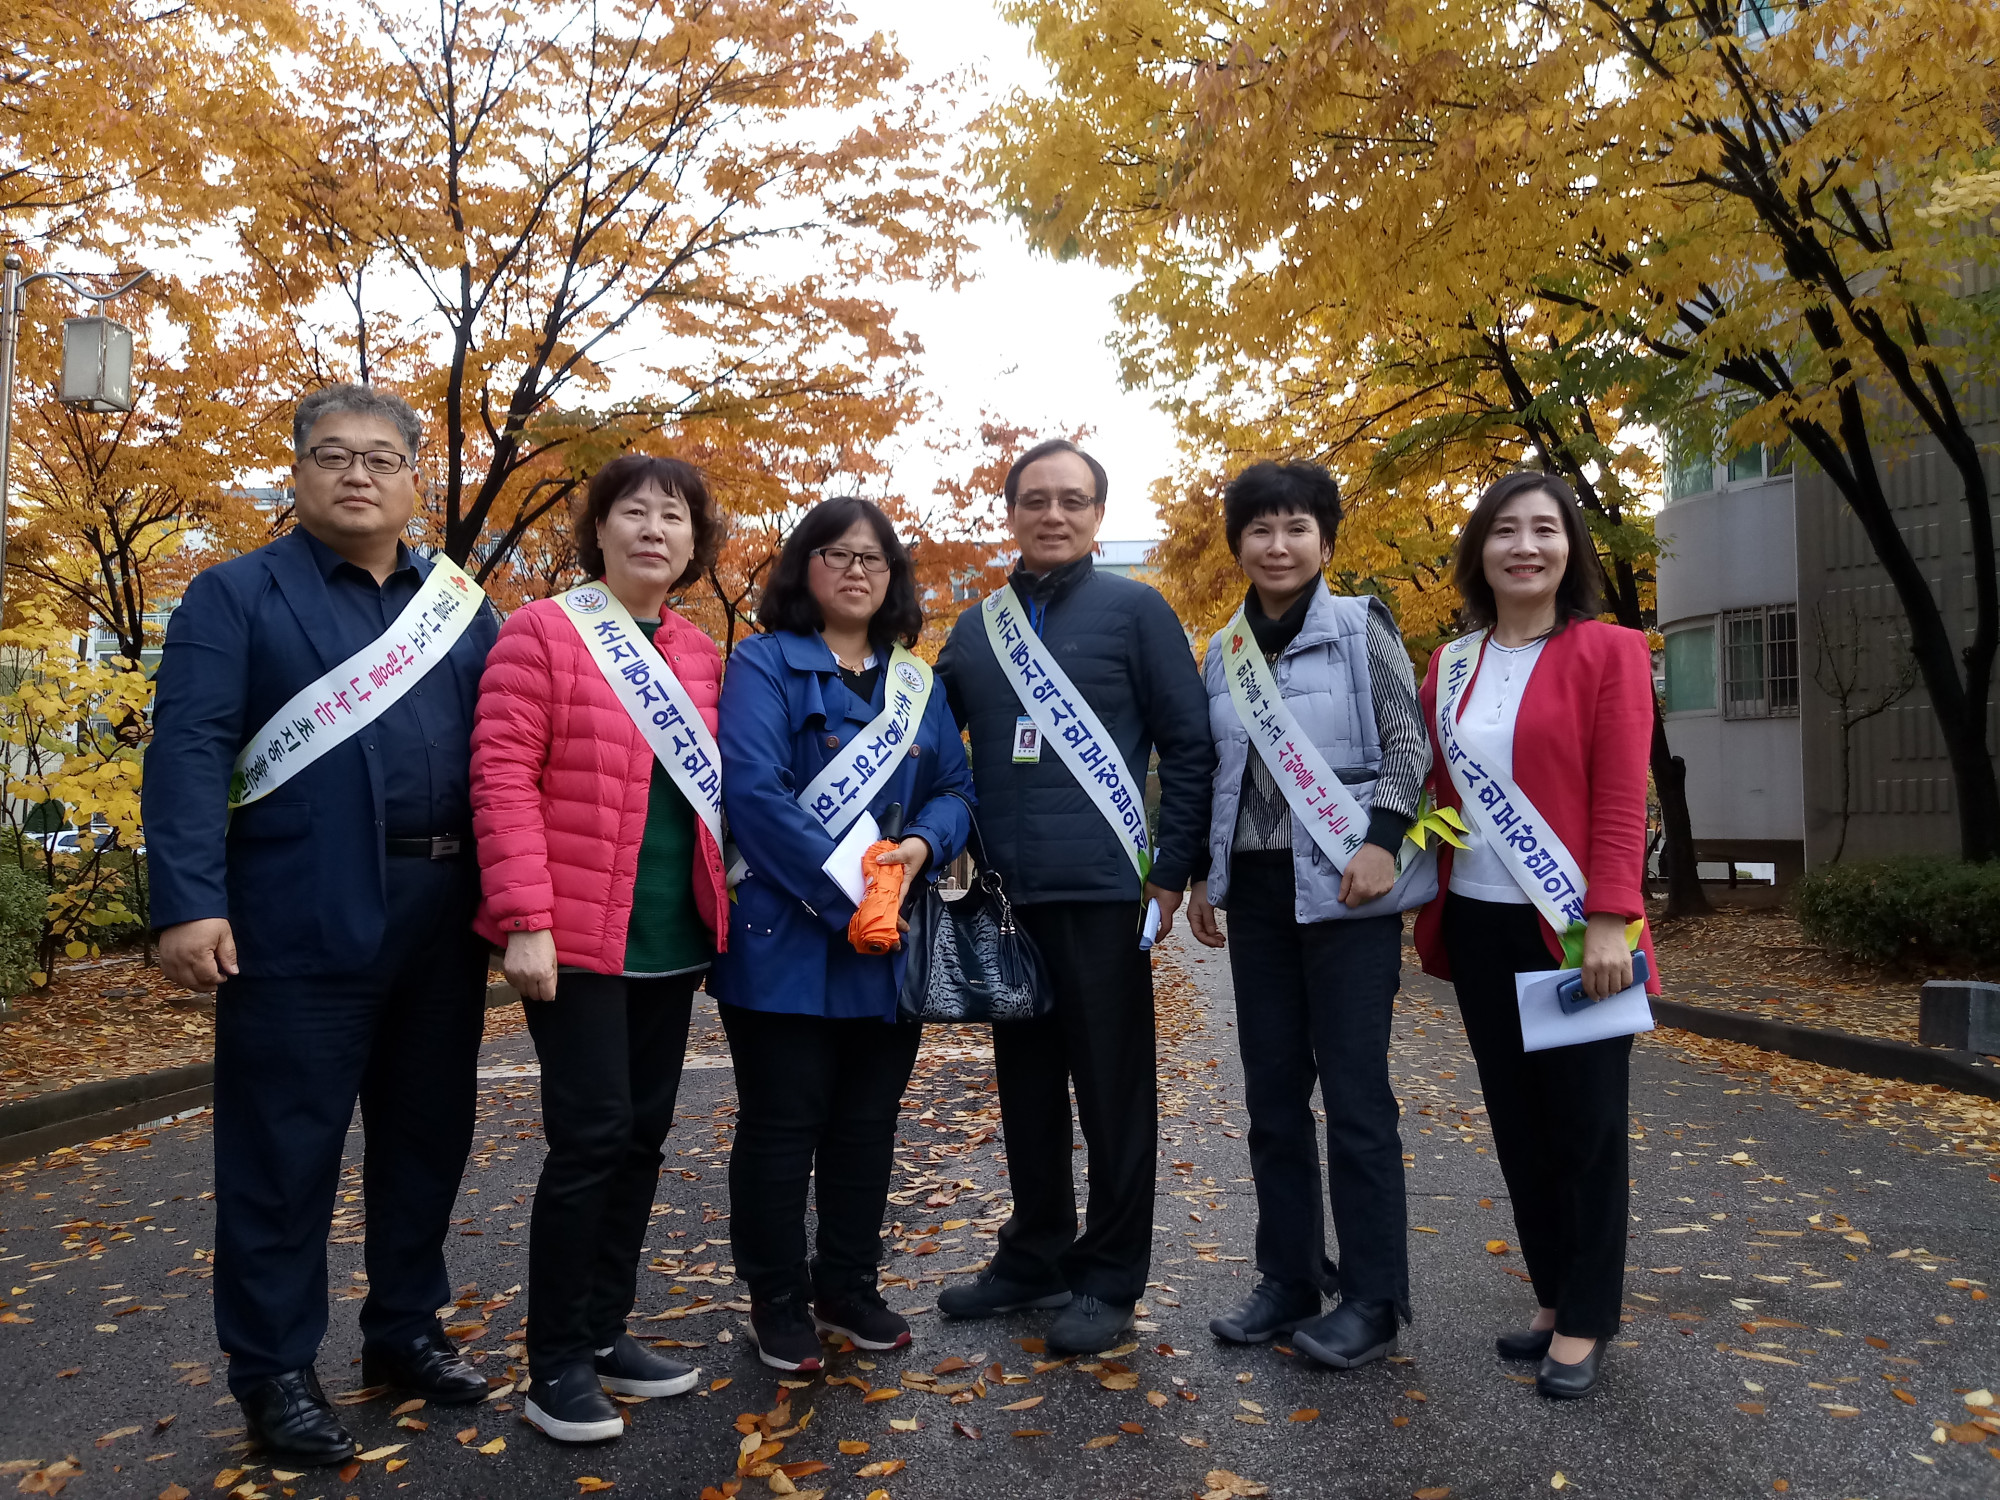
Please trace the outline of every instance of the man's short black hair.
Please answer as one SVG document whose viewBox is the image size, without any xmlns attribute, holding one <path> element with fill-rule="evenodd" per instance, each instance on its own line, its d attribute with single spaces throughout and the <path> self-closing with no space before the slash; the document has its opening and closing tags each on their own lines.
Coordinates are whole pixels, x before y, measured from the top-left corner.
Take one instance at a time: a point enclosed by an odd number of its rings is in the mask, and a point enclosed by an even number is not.
<svg viewBox="0 0 2000 1500">
<path fill-rule="evenodd" d="M 1312 516 L 1328 549 L 1334 545 L 1342 512 L 1338 486 L 1332 475 L 1320 465 L 1301 461 L 1288 462 L 1260 461 L 1243 470 L 1225 488 L 1223 502 L 1226 539 L 1233 555 L 1240 555 L 1240 536 L 1251 520 L 1270 514 L 1302 514 Z"/>
<path fill-rule="evenodd" d="M 1058 453 L 1071 453 L 1082 459 L 1092 474 L 1094 485 L 1094 503 L 1100 507 L 1104 506 L 1108 490 L 1108 476 L 1100 463 L 1070 440 L 1058 438 L 1047 440 L 1032 447 L 1015 460 L 1004 479 L 1003 492 L 1006 510 L 1011 511 L 1015 504 L 1021 475 L 1027 467 L 1042 459 Z"/>
<path fill-rule="evenodd" d="M 921 633 L 924 617 L 913 575 L 911 558 L 887 516 L 872 502 L 857 496 L 824 500 L 807 513 L 785 542 L 777 564 L 758 604 L 757 621 L 764 629 L 808 635 L 824 628 L 824 616 L 806 578 L 814 550 L 837 543 L 858 522 L 869 524 L 890 564 L 888 591 L 867 629 L 871 642 L 881 649 L 898 640 L 914 648 Z"/>
</svg>

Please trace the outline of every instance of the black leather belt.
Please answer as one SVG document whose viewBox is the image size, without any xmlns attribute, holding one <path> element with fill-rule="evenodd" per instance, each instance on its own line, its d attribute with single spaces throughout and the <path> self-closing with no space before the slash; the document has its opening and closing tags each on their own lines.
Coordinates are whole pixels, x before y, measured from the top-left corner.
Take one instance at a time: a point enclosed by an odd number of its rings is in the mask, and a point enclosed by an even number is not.
<svg viewBox="0 0 2000 1500">
<path fill-rule="evenodd" d="M 386 838 L 385 851 L 390 857 L 407 857 L 434 860 L 457 859 L 472 848 L 471 838 L 458 835 L 434 836 L 410 838 Z"/>
</svg>

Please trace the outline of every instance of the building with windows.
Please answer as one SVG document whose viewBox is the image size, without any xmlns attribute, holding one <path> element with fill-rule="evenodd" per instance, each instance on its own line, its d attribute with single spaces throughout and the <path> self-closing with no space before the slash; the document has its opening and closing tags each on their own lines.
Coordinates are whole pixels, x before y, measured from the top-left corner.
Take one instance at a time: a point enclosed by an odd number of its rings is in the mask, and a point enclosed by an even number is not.
<svg viewBox="0 0 2000 1500">
<path fill-rule="evenodd" d="M 1833 484 L 1811 464 L 1794 464 L 1787 449 L 1740 453 L 1681 455 L 1669 467 L 1667 502 L 1658 516 L 1657 619 L 1664 638 L 1662 700 L 1670 749 L 1688 764 L 1688 796 L 1698 859 L 1774 865 L 1781 886 L 1805 868 L 1838 859 L 1958 851 L 1950 769 L 1928 700 L 1908 655 L 1901 607 L 1859 524 Z M 1902 448 L 1884 472 L 1897 519 L 1950 622 L 1970 629 L 1973 602 L 1963 501 L 1952 468 L 1925 439 Z M 2000 400 L 1974 391 L 1966 399 L 1988 408 L 1978 431 L 1987 443 L 2000 437 Z"/>
</svg>

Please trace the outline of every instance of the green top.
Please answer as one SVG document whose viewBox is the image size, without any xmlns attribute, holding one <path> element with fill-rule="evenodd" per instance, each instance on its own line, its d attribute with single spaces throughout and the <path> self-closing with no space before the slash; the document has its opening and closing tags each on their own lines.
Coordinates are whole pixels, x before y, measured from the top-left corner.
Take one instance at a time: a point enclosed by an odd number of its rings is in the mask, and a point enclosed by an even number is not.
<svg viewBox="0 0 2000 1500">
<path fill-rule="evenodd" d="M 623 970 L 627 976 L 653 976 L 681 973 L 707 966 L 713 959 L 713 943 L 695 905 L 693 878 L 697 836 L 694 810 L 655 756 L 653 760 L 646 821 L 636 874 Z"/>
</svg>

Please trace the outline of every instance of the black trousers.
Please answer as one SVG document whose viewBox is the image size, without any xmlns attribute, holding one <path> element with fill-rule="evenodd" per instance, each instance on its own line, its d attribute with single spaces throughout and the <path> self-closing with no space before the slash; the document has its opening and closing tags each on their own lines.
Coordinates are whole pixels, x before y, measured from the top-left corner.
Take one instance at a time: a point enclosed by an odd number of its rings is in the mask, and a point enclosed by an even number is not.
<svg viewBox="0 0 2000 1500">
<path fill-rule="evenodd" d="M 1055 993 L 1055 1009 L 1047 1018 L 994 1025 L 995 1066 L 1014 1210 L 1000 1232 L 991 1268 L 1002 1277 L 1032 1284 L 1060 1284 L 1110 1303 L 1133 1303 L 1143 1291 L 1150 1258 L 1157 1147 L 1157 1105 L 1154 998 L 1150 960 L 1138 948 L 1140 908 L 1131 902 L 1061 902 L 1018 906 L 1016 916 L 1042 952 Z M 1087 1152 L 1089 1185 L 1084 1234 L 1078 1237 L 1070 1092 L 1072 1081 Z"/>
<path fill-rule="evenodd" d="M 652 979 L 565 972 L 559 975 L 553 1002 L 522 1002 L 541 1067 L 542 1110 L 548 1147 L 531 1215 L 527 1349 L 539 1379 L 588 1360 L 622 1333 L 635 1300 L 638 1269 L 682 1072 L 694 992 L 700 973 Z"/>
<path fill-rule="evenodd" d="M 1357 1302 L 1391 1302 L 1408 1318 L 1407 1221 L 1397 1100 L 1390 1083 L 1387 1056 L 1400 963 L 1401 916 L 1303 923 L 1295 920 L 1293 860 L 1289 852 L 1235 856 L 1228 899 L 1228 935 L 1239 1044 L 1245 1072 L 1249 1151 L 1259 1213 L 1256 1246 L 1259 1273 L 1280 1282 L 1315 1284 Z M 1326 1117 L 1326 1182 L 1339 1253 L 1337 1270 L 1326 1262 L 1320 1161 L 1310 1101 L 1317 1081 Z"/>
<path fill-rule="evenodd" d="M 874 1286 L 901 1099 L 914 1066 L 922 1026 L 767 1012 L 722 1003 L 720 1010 L 733 1058 L 739 1107 L 729 1170 L 734 1261 L 756 1301 L 814 1287 L 833 1289 L 859 1280 Z M 805 1222 L 809 1183 L 817 1213 L 816 1253 L 808 1267 Z"/>
<path fill-rule="evenodd" d="M 1556 1330 L 1569 1337 L 1606 1339 L 1618 1330 L 1628 1229 L 1629 1036 L 1530 1053 L 1523 1051 L 1514 974 L 1557 967 L 1544 944 L 1534 907 L 1488 902 L 1447 894 L 1443 933 L 1463 1021 L 1475 1059 L 1500 1164 L 1511 1197 L 1519 1242 L 1540 1303 L 1556 1311 Z"/>
<path fill-rule="evenodd" d="M 326 1248 L 343 1149 L 358 1098 L 365 1130 L 366 1262 L 370 1287 L 358 1318 L 365 1342 L 397 1343 L 436 1328 L 436 1311 L 451 1295 L 442 1247 L 473 1133 L 477 1056 L 483 1031 L 486 944 L 469 929 L 479 892 L 474 862 L 391 858 L 387 865 L 388 932 L 372 962 L 350 973 L 299 978 L 234 978 L 221 985 L 217 1003 L 215 1101 L 217 1224 L 214 1313 L 233 1391 L 313 1363 L 328 1325 Z"/>
</svg>

